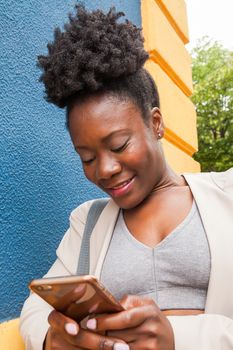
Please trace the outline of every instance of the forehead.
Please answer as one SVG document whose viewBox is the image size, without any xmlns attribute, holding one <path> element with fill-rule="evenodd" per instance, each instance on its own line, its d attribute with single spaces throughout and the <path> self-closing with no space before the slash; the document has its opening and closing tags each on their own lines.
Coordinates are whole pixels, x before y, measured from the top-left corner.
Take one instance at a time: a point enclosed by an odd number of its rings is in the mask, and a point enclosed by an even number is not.
<svg viewBox="0 0 233 350">
<path fill-rule="evenodd" d="M 121 129 L 125 127 L 133 126 L 140 125 L 144 123 L 139 109 L 135 103 L 130 100 L 121 101 L 121 99 L 106 95 L 100 96 L 94 96 L 84 100 L 84 101 L 73 106 L 70 112 L 69 117 L 69 128 L 71 133 L 77 133 L 81 134 L 92 131 L 93 133 L 100 132 L 106 133 L 107 131 L 112 132 L 113 130 L 118 128 Z"/>
</svg>

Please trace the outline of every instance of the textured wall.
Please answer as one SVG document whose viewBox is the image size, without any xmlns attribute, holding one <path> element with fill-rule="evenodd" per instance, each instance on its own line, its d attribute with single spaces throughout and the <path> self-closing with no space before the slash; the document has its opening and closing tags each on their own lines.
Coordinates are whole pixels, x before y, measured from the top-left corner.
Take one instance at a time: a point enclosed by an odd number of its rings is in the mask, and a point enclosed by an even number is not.
<svg viewBox="0 0 233 350">
<path fill-rule="evenodd" d="M 197 150 L 197 140 L 196 113 L 194 105 L 189 98 L 192 93 L 192 81 L 191 58 L 185 46 L 189 40 L 188 29 L 188 25 L 185 0 L 147 0 L 142 2 L 142 21 L 143 33 L 145 40 L 145 48 L 150 52 L 150 58 L 146 63 L 146 67 L 150 72 L 157 84 L 160 96 L 161 110 L 164 118 L 165 128 L 165 134 L 162 142 L 166 159 L 172 168 L 179 173 L 200 171 L 200 165 L 192 157 Z"/>
<path fill-rule="evenodd" d="M 0 253 L 0 322 L 18 316 L 24 299 L 28 293 L 27 284 L 31 279 L 43 275 L 55 258 L 55 249 L 68 225 L 68 217 L 71 210 L 80 203 L 88 199 L 99 196 L 102 194 L 85 180 L 81 170 L 80 162 L 72 147 L 68 133 L 65 128 L 65 121 L 64 112 L 51 105 L 47 104 L 43 99 L 43 86 L 38 83 L 39 72 L 35 65 L 37 55 L 46 52 L 46 42 L 51 39 L 54 26 L 61 26 L 66 18 L 67 12 L 72 11 L 75 1 L 51 0 L 9 0 L 0 2 L 0 27 L 1 47 L 0 91 L 1 111 L 0 136 Z M 140 10 L 140 0 L 91 1 L 85 0 L 86 7 L 108 9 L 111 5 L 115 5 L 117 9 L 125 11 L 126 15 L 137 25 L 141 25 Z"/>
</svg>

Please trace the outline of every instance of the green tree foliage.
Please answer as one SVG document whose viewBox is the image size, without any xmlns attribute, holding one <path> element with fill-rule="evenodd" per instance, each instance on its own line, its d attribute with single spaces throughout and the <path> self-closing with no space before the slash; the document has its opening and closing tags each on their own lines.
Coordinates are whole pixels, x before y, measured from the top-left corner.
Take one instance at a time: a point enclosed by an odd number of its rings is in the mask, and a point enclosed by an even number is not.
<svg viewBox="0 0 233 350">
<path fill-rule="evenodd" d="M 220 43 L 211 41 L 208 37 L 201 38 L 197 45 L 192 51 L 192 64 L 194 88 L 194 93 L 192 99 L 196 107 L 197 113 L 198 138 L 199 142 L 199 151 L 194 155 L 194 159 L 200 162 L 202 171 L 223 171 L 233 166 L 233 52 L 224 48 Z"/>
</svg>

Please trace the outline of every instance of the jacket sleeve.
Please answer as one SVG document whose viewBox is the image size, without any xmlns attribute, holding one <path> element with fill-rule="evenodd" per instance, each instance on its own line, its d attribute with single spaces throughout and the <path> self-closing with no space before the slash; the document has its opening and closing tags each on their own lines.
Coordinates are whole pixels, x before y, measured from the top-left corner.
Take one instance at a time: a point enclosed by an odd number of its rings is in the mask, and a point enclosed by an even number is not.
<svg viewBox="0 0 233 350">
<path fill-rule="evenodd" d="M 88 211 L 92 201 L 85 203 L 73 211 L 70 216 L 70 226 L 63 238 L 57 250 L 57 259 L 50 269 L 44 277 L 53 277 L 73 275 L 76 273 L 77 266 L 83 231 L 85 224 Z M 48 321 L 48 317 L 53 308 L 41 298 L 32 292 L 25 302 L 20 317 L 20 332 L 25 344 L 25 350 L 43 350 L 43 343 L 49 327 Z"/>
<path fill-rule="evenodd" d="M 203 314 L 195 316 L 167 316 L 172 326 L 174 334 L 175 342 L 175 350 L 218 350 L 222 349 L 227 350 L 233 350 L 233 320 L 229 318 L 222 315 L 212 314 Z"/>
<path fill-rule="evenodd" d="M 25 344 L 25 350 L 43 350 L 43 343 L 49 327 L 48 321 L 48 317 L 53 308 L 41 298 L 32 292 L 25 302 L 23 308 L 21 312 L 20 321 L 20 332 Z M 71 275 L 68 271 L 58 258 L 44 277 L 50 277 Z"/>
</svg>

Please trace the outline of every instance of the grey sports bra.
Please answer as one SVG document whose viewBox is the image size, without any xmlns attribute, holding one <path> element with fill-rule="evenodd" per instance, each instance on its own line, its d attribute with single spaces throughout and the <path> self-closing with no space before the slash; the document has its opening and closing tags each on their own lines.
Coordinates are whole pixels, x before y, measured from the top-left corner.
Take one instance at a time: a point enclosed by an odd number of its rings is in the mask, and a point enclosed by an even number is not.
<svg viewBox="0 0 233 350">
<path fill-rule="evenodd" d="M 210 272 L 210 254 L 208 242 L 202 222 L 195 202 L 194 201 L 191 210 L 185 219 L 163 240 L 153 248 L 148 247 L 136 239 L 129 231 L 124 221 L 122 212 L 120 212 L 104 262 L 100 278 L 103 283 L 112 293 L 118 300 L 127 294 L 132 294 L 152 298 L 157 303 L 161 310 L 174 309 L 205 309 L 205 304 Z"/>
</svg>

